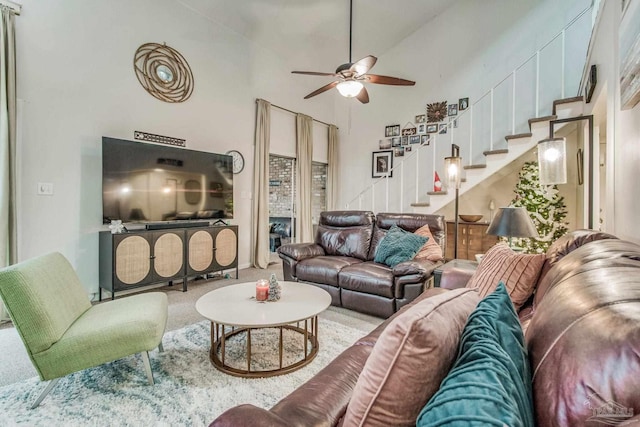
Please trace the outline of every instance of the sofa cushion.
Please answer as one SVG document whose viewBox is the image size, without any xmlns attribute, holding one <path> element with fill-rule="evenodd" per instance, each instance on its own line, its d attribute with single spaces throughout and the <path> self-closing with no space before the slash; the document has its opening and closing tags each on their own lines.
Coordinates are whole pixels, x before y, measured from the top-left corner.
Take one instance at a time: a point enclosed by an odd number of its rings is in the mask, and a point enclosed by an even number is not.
<svg viewBox="0 0 640 427">
<path fill-rule="evenodd" d="M 412 233 L 408 232 L 395 225 L 393 225 L 379 244 L 375 255 L 374 262 L 383 263 L 391 267 L 395 267 L 399 263 L 413 259 L 417 252 L 426 242 L 428 238 Z"/>
<path fill-rule="evenodd" d="M 438 294 L 417 303 L 396 317 L 382 332 L 358 379 L 346 412 L 343 426 L 414 426 L 418 414 L 429 398 L 435 393 L 454 360 L 461 332 L 468 317 L 479 301 L 478 293 L 468 289 L 459 289 Z"/>
<path fill-rule="evenodd" d="M 472 420 L 478 425 L 534 426 L 531 381 L 531 374 L 522 332 L 518 318 L 515 312 L 504 284 L 500 283 L 495 291 L 480 302 L 469 318 L 460 339 L 459 355 L 453 367 L 442 383 L 440 388 L 419 415 L 416 425 L 422 427 L 441 425 L 450 425 Z"/>
<path fill-rule="evenodd" d="M 338 283 L 341 288 L 366 293 L 383 296 L 390 298 L 394 298 L 394 280 L 392 270 L 386 265 L 373 262 L 363 262 L 344 267 L 340 272 L 338 278 Z"/>
<path fill-rule="evenodd" d="M 442 249 L 436 241 L 433 236 L 430 230 L 429 225 L 424 225 L 414 232 L 416 234 L 420 236 L 427 237 L 428 239 L 418 252 L 414 258 L 414 259 L 419 260 L 423 260 L 425 259 L 430 261 L 435 262 L 439 261 L 443 259 L 443 254 Z"/>
<path fill-rule="evenodd" d="M 545 254 L 522 254 L 514 252 L 504 243 L 499 243 L 490 248 L 487 252 L 473 275 L 465 287 L 478 290 L 481 296 L 485 297 L 495 290 L 499 282 L 503 280 L 517 312 L 532 294 L 545 259 Z"/>
<path fill-rule="evenodd" d="M 360 260 L 352 257 L 336 256 L 319 256 L 311 258 L 305 259 L 299 262 L 296 266 L 296 276 L 298 280 L 317 283 L 327 284 L 335 287 L 339 286 L 338 274 L 344 267 L 363 262 Z"/>
<path fill-rule="evenodd" d="M 321 246 L 325 251 L 327 255 L 331 255 L 353 257 L 362 260 L 366 260 L 368 255 L 372 237 L 374 217 L 372 212 L 364 211 L 326 211 L 321 213 L 319 224 L 317 228 L 315 242 Z"/>
</svg>

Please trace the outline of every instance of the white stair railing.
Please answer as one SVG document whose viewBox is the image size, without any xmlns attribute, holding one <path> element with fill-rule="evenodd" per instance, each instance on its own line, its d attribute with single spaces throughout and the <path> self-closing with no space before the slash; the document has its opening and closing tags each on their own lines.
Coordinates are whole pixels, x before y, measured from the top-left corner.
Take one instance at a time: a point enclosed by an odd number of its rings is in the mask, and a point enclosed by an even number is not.
<svg viewBox="0 0 640 427">
<path fill-rule="evenodd" d="M 529 132 L 528 119 L 541 117 L 541 104 L 550 109 L 554 99 L 565 99 L 567 80 L 574 82 L 577 95 L 583 63 L 570 74 L 567 70 L 566 39 L 568 31 L 574 31 L 584 42 L 585 61 L 587 44 L 590 36 L 591 27 L 590 6 L 583 10 L 574 18 L 557 34 L 497 83 L 446 124 L 447 138 L 440 134 L 431 134 L 430 145 L 415 145 L 413 150 L 400 161 L 396 158 L 396 162 L 386 175 L 375 180 L 344 205 L 346 209 L 404 212 L 412 204 L 420 204 L 423 196 L 426 200 L 427 187 L 432 184 L 434 173 L 442 165 L 437 164 L 436 159 L 442 160 L 449 152 L 451 146 L 437 142 L 446 138 L 460 147 L 461 154 L 467 165 L 484 164 L 484 152 L 507 148 L 504 136 Z M 550 92 L 542 101 L 541 96 L 541 65 L 551 68 L 552 75 L 560 75 L 560 84 L 556 92 L 549 83 L 544 88 Z M 495 110 L 495 93 L 505 90 L 507 83 L 510 90 L 510 110 L 507 115 Z M 542 58 L 553 49 L 554 43 L 560 40 L 560 59 L 555 62 L 543 63 Z M 411 197 L 406 197 L 410 201 L 405 204 L 405 175 L 408 173 L 414 173 L 415 179 L 406 182 L 412 182 Z M 526 94 L 526 89 L 531 86 L 531 79 L 526 78 L 526 67 L 534 67 L 534 93 Z M 399 179 L 392 184 L 389 177 L 394 171 Z M 527 96 L 533 99 L 529 110 L 525 109 Z M 495 116 L 507 116 L 496 124 Z M 481 118 L 488 115 L 488 124 L 482 122 Z M 429 166 L 425 160 L 430 157 L 432 161 Z M 523 109 L 519 112 L 518 105 Z"/>
</svg>

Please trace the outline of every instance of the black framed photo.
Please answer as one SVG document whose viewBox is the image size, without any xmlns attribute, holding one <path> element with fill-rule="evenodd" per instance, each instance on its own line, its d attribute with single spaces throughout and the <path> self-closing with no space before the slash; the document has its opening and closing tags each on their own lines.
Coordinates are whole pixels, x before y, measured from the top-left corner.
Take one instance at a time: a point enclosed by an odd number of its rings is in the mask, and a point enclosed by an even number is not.
<svg viewBox="0 0 640 427">
<path fill-rule="evenodd" d="M 429 133 L 437 133 L 438 131 L 438 124 L 427 124 L 426 128 L 426 132 Z"/>
<path fill-rule="evenodd" d="M 408 136 L 402 136 L 401 139 L 401 144 L 402 146 L 407 145 L 408 145 L 409 141 Z"/>
<path fill-rule="evenodd" d="M 413 135 L 409 137 L 409 143 L 412 144 L 419 144 L 421 140 L 421 135 Z"/>
<path fill-rule="evenodd" d="M 589 73 L 587 82 L 585 86 L 585 102 L 590 104 L 597 81 L 597 69 L 595 64 L 591 65 Z"/>
<path fill-rule="evenodd" d="M 403 157 L 405 152 L 405 147 L 396 147 L 394 150 L 394 157 Z"/>
<path fill-rule="evenodd" d="M 420 115 L 416 115 L 415 118 L 415 123 L 425 123 L 426 119 L 426 115 L 424 114 Z"/>
<path fill-rule="evenodd" d="M 469 106 L 469 98 L 467 97 L 463 98 L 460 98 L 458 104 L 458 109 L 459 111 L 463 111 L 467 109 Z"/>
<path fill-rule="evenodd" d="M 373 152 L 372 159 L 372 178 L 388 177 L 392 177 L 393 171 L 392 172 L 393 164 L 393 151 L 389 150 Z"/>
<path fill-rule="evenodd" d="M 421 145 L 426 145 L 426 146 L 430 145 L 431 137 L 431 135 L 422 135 L 421 138 Z"/>
<path fill-rule="evenodd" d="M 456 116 L 458 113 L 458 104 L 449 104 L 448 107 L 448 116 Z"/>
<path fill-rule="evenodd" d="M 399 125 L 394 125 L 386 126 L 385 129 L 385 137 L 390 137 L 399 136 L 400 134 L 400 125 L 398 124 Z"/>
<path fill-rule="evenodd" d="M 438 133 L 441 134 L 446 134 L 447 132 L 447 124 L 439 124 L 439 129 Z"/>
<path fill-rule="evenodd" d="M 424 123 L 418 125 L 417 132 L 418 134 L 422 134 L 426 133 L 426 124 Z"/>
<path fill-rule="evenodd" d="M 391 139 L 392 143 L 392 147 L 400 146 L 401 144 L 401 137 L 394 137 L 392 138 Z"/>
</svg>

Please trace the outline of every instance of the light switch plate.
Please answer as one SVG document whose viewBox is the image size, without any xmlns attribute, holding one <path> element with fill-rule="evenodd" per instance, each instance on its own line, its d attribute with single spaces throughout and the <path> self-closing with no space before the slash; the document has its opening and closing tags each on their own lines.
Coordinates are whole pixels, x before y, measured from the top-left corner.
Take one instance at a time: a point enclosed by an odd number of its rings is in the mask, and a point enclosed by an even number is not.
<svg viewBox="0 0 640 427">
<path fill-rule="evenodd" d="M 38 183 L 37 186 L 37 194 L 40 195 L 52 195 L 54 194 L 54 190 L 53 183 Z"/>
</svg>

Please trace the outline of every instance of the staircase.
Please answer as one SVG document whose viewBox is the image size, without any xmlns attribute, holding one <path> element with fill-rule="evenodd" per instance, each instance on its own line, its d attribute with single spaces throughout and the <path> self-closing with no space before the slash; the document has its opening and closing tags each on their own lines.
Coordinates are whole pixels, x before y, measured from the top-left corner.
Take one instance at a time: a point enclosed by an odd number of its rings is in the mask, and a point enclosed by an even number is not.
<svg viewBox="0 0 640 427">
<path fill-rule="evenodd" d="M 432 134 L 429 145 L 420 146 L 402 159 L 394 158 L 393 178 L 380 177 L 345 205 L 345 209 L 370 210 L 377 212 L 409 212 L 434 213 L 455 200 L 455 191 L 432 192 L 434 172 L 445 182 L 444 158 L 450 155 L 452 143 L 458 145 L 463 162 L 464 173 L 459 193 L 463 194 L 534 148 L 538 141 L 549 137 L 550 122 L 558 119 L 581 116 L 583 107 L 583 96 L 566 96 L 565 93 L 578 93 L 581 73 L 570 75 L 566 72 L 565 38 L 568 31 L 579 31 L 585 45 L 585 56 L 591 28 L 585 29 L 585 22 L 590 16 L 588 7 L 575 17 L 564 29 L 497 84 L 447 123 L 447 134 Z M 544 62 L 540 59 L 549 57 L 547 50 L 561 50 L 560 59 Z M 541 82 L 541 75 L 550 76 L 556 76 Z M 503 102 L 505 98 L 510 100 L 507 109 Z"/>
</svg>

